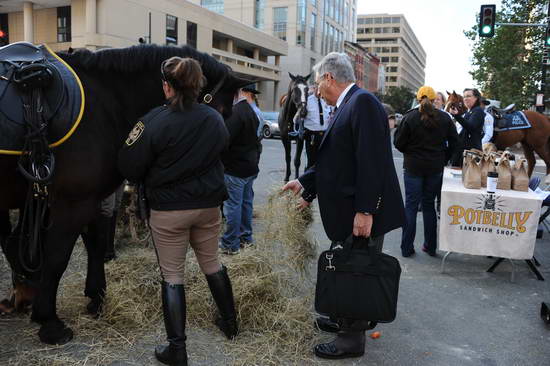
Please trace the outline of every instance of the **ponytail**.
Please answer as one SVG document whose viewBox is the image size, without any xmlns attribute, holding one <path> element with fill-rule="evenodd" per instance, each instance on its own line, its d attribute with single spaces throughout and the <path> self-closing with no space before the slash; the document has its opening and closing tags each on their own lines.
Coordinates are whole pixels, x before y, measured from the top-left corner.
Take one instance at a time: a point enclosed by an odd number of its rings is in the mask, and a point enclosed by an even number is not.
<svg viewBox="0 0 550 366">
<path fill-rule="evenodd" d="M 421 120 L 425 122 L 426 126 L 432 128 L 437 127 L 438 123 L 437 118 L 437 112 L 434 106 L 430 100 L 427 96 L 423 96 L 420 103 L 419 111 L 421 115 Z"/>
</svg>

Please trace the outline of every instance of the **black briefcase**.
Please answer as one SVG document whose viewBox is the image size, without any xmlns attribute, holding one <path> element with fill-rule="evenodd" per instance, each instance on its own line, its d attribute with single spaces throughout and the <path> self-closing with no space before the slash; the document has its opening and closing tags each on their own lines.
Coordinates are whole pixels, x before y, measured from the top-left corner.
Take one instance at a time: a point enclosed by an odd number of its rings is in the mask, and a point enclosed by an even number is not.
<svg viewBox="0 0 550 366">
<path fill-rule="evenodd" d="M 318 273 L 315 298 L 315 308 L 318 313 L 336 318 L 345 318 L 378 322 L 390 322 L 395 319 L 397 306 L 399 283 L 401 271 L 400 265 L 397 259 L 386 254 L 376 252 L 374 248 L 368 246 L 370 239 L 349 237 L 345 242 L 322 253 L 318 261 Z"/>
</svg>

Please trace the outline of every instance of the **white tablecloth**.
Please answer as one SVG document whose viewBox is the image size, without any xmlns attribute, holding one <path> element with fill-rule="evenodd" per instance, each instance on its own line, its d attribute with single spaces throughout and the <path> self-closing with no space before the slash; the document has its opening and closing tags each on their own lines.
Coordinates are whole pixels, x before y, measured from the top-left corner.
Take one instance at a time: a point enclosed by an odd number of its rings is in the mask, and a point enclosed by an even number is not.
<svg viewBox="0 0 550 366">
<path fill-rule="evenodd" d="M 485 188 L 479 189 L 465 189 L 460 177 L 451 176 L 451 170 L 446 168 L 444 174 L 441 201 L 441 215 L 439 235 L 439 250 L 477 255 L 491 256 L 514 259 L 531 259 L 533 255 L 542 200 L 533 191 L 523 192 L 508 190 L 499 190 L 494 194 L 488 194 Z"/>
</svg>

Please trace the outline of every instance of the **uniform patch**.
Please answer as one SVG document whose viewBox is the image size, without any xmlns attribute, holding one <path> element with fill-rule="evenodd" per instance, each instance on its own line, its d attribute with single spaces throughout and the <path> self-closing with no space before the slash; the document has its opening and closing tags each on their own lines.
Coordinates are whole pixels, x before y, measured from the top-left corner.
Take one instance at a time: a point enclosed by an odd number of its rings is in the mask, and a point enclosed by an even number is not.
<svg viewBox="0 0 550 366">
<path fill-rule="evenodd" d="M 143 123 L 144 122 L 139 121 L 134 127 L 130 133 L 129 133 L 128 137 L 125 142 L 127 146 L 130 146 L 136 142 L 141 136 L 143 132 L 145 127 Z"/>
</svg>

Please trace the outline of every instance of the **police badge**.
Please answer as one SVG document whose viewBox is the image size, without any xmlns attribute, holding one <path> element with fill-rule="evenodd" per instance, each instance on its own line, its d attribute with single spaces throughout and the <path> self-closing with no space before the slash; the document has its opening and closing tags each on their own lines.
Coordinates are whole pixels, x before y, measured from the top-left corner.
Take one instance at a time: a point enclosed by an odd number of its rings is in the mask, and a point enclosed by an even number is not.
<svg viewBox="0 0 550 366">
<path fill-rule="evenodd" d="M 125 142 L 127 146 L 131 146 L 133 144 L 139 139 L 143 132 L 145 127 L 143 123 L 144 122 L 139 121 L 134 127 L 130 133 L 129 133 L 128 137 Z"/>
</svg>

